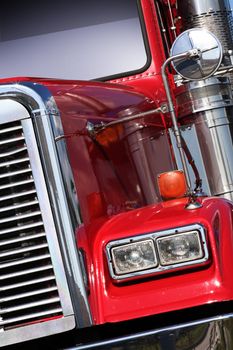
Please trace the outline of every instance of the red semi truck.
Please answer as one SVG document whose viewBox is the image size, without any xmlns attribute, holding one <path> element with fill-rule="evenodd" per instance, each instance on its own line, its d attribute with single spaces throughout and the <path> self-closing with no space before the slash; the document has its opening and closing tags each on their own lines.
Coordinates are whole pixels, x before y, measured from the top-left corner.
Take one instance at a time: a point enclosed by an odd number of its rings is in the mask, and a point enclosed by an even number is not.
<svg viewBox="0 0 233 350">
<path fill-rule="evenodd" d="M 139 349 L 233 349 L 233 215 L 233 167 L 232 126 L 233 101 L 232 92 L 232 15 L 228 0 L 143 0 L 134 2 L 141 25 L 147 56 L 146 64 L 142 68 L 118 73 L 92 81 L 33 78 L 1 78 L 0 83 L 0 338 L 0 347 L 26 349 L 46 347 L 52 349 Z"/>
</svg>

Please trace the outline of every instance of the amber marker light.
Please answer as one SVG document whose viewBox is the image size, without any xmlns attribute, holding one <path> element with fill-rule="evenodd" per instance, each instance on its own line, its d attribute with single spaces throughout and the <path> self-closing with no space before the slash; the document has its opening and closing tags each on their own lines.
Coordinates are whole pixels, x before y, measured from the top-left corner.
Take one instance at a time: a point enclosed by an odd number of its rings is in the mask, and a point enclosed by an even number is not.
<svg viewBox="0 0 233 350">
<path fill-rule="evenodd" d="M 165 200 L 180 198 L 185 196 L 187 192 L 187 186 L 185 176 L 183 172 L 184 171 L 178 170 L 168 172 L 159 174 L 158 177 L 158 184 L 161 196 Z"/>
</svg>

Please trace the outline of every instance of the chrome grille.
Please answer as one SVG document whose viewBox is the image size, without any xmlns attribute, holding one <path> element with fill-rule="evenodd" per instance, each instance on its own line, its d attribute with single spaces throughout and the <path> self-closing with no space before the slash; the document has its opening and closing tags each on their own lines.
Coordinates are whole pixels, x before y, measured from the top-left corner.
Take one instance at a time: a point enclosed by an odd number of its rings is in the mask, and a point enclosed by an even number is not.
<svg viewBox="0 0 233 350">
<path fill-rule="evenodd" d="M 34 323 L 45 318 L 56 318 L 62 316 L 62 308 L 50 253 L 41 211 L 31 167 L 28 151 L 21 121 L 17 121 L 0 125 L 0 329 L 6 330 L 13 327 L 18 327 L 30 323 Z"/>
</svg>

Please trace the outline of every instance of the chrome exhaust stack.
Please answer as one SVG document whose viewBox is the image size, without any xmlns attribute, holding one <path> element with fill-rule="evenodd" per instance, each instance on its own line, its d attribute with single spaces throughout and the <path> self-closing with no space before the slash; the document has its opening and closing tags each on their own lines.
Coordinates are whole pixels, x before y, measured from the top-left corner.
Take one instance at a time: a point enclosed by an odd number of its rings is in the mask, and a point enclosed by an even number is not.
<svg viewBox="0 0 233 350">
<path fill-rule="evenodd" d="M 184 1 L 182 0 L 178 0 L 178 6 L 179 12 L 182 18 L 183 30 L 186 30 L 194 28 L 199 28 L 206 29 L 213 33 L 218 39 L 220 41 L 223 48 L 223 58 L 222 65 L 227 66 L 233 65 L 233 20 L 232 11 L 230 5 L 229 0 L 188 0 Z M 232 84 L 233 82 L 233 78 L 232 74 L 229 74 Z"/>
</svg>

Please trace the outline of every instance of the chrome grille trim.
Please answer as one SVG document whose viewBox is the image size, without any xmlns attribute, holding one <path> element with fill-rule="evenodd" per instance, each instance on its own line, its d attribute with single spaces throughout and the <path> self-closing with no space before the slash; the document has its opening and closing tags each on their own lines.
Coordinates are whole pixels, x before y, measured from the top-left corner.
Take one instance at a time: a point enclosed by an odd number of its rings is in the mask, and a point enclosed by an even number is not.
<svg viewBox="0 0 233 350">
<path fill-rule="evenodd" d="M 44 222 L 34 177 L 29 155 L 27 141 L 27 129 L 30 128 L 30 141 L 33 134 L 32 123 L 28 119 L 23 127 L 23 121 L 7 123 L 7 120 L 0 128 L 0 172 L 2 176 L 0 182 L 0 222 L 1 226 L 0 243 L 0 269 L 1 273 L 0 284 L 0 326 L 4 326 L 3 330 L 7 333 L 8 329 L 4 327 L 21 327 L 21 324 L 15 324 L 16 320 L 24 322 L 25 319 L 31 322 L 37 322 L 38 307 L 43 308 L 43 312 L 50 317 L 63 317 L 62 306 L 54 273 L 46 235 L 44 227 Z M 61 311 L 54 313 L 51 309 L 51 304 Z M 21 267 L 32 267 L 27 271 L 23 271 Z M 39 279 L 34 277 L 42 273 L 44 276 Z M 36 144 L 30 146 L 37 149 Z M 39 159 L 36 165 L 39 166 Z M 50 264 L 49 269 L 46 265 Z M 19 229 L 14 231 L 15 227 Z M 31 223 L 33 223 L 33 229 Z"/>
<path fill-rule="evenodd" d="M 67 283 L 52 213 L 48 196 L 32 121 L 29 114 L 19 103 L 10 100 L 4 101 L 0 100 L 0 347 L 12 343 L 12 334 L 18 334 L 21 341 L 31 338 L 46 335 L 50 332 L 50 326 L 44 328 L 44 322 L 51 322 L 58 317 L 66 330 L 75 327 L 74 314 Z M 14 120 L 11 113 L 10 121 L 1 117 L 2 109 L 6 108 L 6 101 L 10 110 L 11 106 L 16 111 Z M 30 334 L 30 328 L 35 329 L 35 334 Z M 54 333 L 58 332 L 54 328 Z"/>
<path fill-rule="evenodd" d="M 5 181 L 8 176 L 3 171 L 6 166 L 12 168 L 8 174 L 20 175 L 17 169 L 19 164 L 23 173 L 31 173 L 26 169 L 29 159 L 35 181 L 36 193 L 25 193 L 21 196 L 9 198 L 6 194 L 2 195 L 6 201 L 0 201 L 0 205 L 12 199 L 23 200 L 25 195 L 37 197 L 41 207 L 41 216 L 36 217 L 38 221 L 38 225 L 33 222 L 21 220 L 22 226 L 17 228 L 17 222 L 12 221 L 12 227 L 0 227 L 0 240 L 5 239 L 4 234 L 24 234 L 24 230 L 42 230 L 44 226 L 48 243 L 50 254 L 43 253 L 40 257 L 26 257 L 23 263 L 19 260 L 14 266 L 10 266 L 9 273 L 1 272 L 5 270 L 0 269 L 0 286 L 7 291 L 10 281 L 19 276 L 37 276 L 35 283 L 42 288 L 43 284 L 49 277 L 43 278 L 44 270 L 39 271 L 41 266 L 49 266 L 49 262 L 52 257 L 52 268 L 56 276 L 55 280 L 49 283 L 57 283 L 61 304 L 61 308 L 51 303 L 51 312 L 63 312 L 63 318 L 50 319 L 50 311 L 39 310 L 35 309 L 33 315 L 38 318 L 49 317 L 45 322 L 30 324 L 31 314 L 25 317 L 12 315 L 12 322 L 18 323 L 22 322 L 22 327 L 14 328 L 6 322 L 0 326 L 8 329 L 0 333 L 0 347 L 18 342 L 66 331 L 75 327 L 75 322 L 78 327 L 90 326 L 92 322 L 87 295 L 83 278 L 83 274 L 76 245 L 74 232 L 77 226 L 79 216 L 76 196 L 73 190 L 73 180 L 66 149 L 55 144 L 55 135 L 62 132 L 62 127 L 56 104 L 47 88 L 39 84 L 27 83 L 0 85 L 0 124 L 21 121 L 28 150 L 28 157 L 23 157 L 24 151 L 20 153 L 21 160 L 7 160 L 4 165 L 0 160 L 0 179 Z M 17 283 L 11 283 L 12 289 L 17 288 Z M 15 262 L 4 262 L 3 267 Z M 46 186 L 44 178 L 50 178 Z M 2 129 L 7 129 L 10 125 L 5 125 Z M 27 284 L 34 283 L 32 278 Z M 66 283 L 66 275 L 68 279 L 69 287 Z M 66 173 L 64 169 L 68 170 L 69 178 Z M 50 201 L 53 209 L 51 213 Z M 34 273 L 34 268 L 39 270 Z M 28 112 L 23 106 L 27 106 Z M 64 161 L 60 164 L 59 159 Z"/>
</svg>

